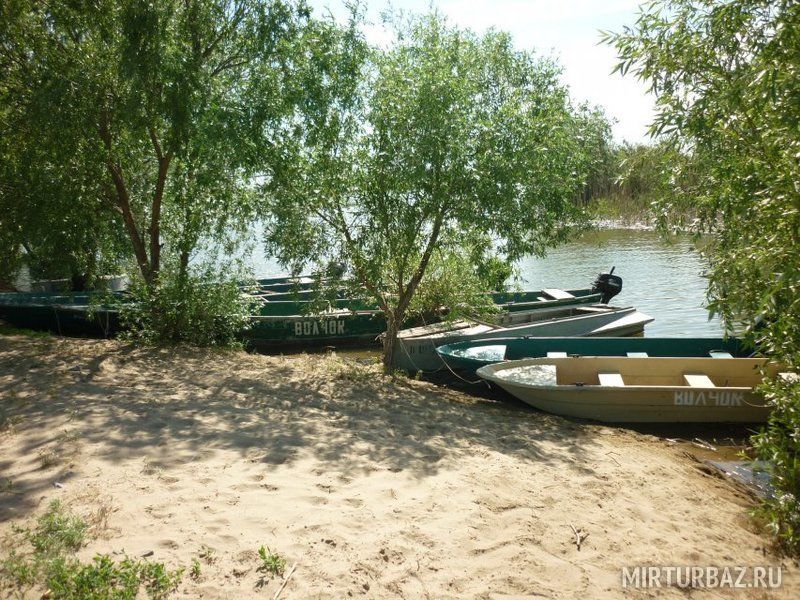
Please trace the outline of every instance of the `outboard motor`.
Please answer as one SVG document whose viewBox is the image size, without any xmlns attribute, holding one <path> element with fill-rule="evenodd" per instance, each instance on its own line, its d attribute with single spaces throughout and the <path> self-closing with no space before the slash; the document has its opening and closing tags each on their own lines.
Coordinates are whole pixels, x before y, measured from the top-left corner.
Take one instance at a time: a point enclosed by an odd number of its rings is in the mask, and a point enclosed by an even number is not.
<svg viewBox="0 0 800 600">
<path fill-rule="evenodd" d="M 592 293 L 601 293 L 601 303 L 606 304 L 614 297 L 622 291 L 622 286 L 623 282 L 621 277 L 613 275 L 615 268 L 613 266 L 609 273 L 600 273 L 593 284 Z"/>
</svg>

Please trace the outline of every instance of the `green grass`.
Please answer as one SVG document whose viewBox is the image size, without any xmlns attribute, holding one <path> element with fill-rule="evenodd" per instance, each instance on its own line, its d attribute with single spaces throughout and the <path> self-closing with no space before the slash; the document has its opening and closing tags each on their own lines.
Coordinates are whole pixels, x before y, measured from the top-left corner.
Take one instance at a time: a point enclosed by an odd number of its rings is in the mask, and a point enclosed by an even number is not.
<svg viewBox="0 0 800 600">
<path fill-rule="evenodd" d="M 196 558 L 192 558 L 192 564 L 190 572 L 190 577 L 195 581 L 199 579 L 201 575 L 201 566 L 200 561 Z"/>
<path fill-rule="evenodd" d="M 87 528 L 85 521 L 79 517 L 70 514 L 63 506 L 59 500 L 53 500 L 43 515 L 39 518 L 35 529 L 26 533 L 27 537 L 35 552 L 41 554 L 60 554 L 66 551 L 75 551 L 84 546 Z"/>
<path fill-rule="evenodd" d="M 157 600 L 165 598 L 177 588 L 183 575 L 183 569 L 170 571 L 163 564 L 125 557 L 118 562 L 108 555 L 97 555 L 90 563 L 82 563 L 72 554 L 85 545 L 88 527 L 83 519 L 67 511 L 60 501 L 54 499 L 32 528 L 16 528 L 15 550 L 0 561 L 0 596 L 5 591 L 14 590 L 20 594 L 35 585 L 48 590 L 47 597 L 55 600 L 112 599 L 131 599 L 139 597 L 143 588 L 147 597 Z"/>
</svg>

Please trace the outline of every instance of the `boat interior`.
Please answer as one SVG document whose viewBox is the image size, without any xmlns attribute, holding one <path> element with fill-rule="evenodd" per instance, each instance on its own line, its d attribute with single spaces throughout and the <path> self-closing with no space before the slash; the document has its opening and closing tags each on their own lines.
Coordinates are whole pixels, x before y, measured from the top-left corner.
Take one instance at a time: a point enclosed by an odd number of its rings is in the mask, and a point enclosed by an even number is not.
<svg viewBox="0 0 800 600">
<path fill-rule="evenodd" d="M 612 387 L 638 386 L 712 388 L 751 388 L 762 380 L 764 375 L 775 376 L 780 371 L 779 366 L 760 358 L 653 358 L 585 357 L 579 358 L 552 357 L 527 361 L 527 366 L 555 366 L 555 385 L 578 385 Z M 497 370 L 496 375 L 503 378 L 502 370 Z"/>
<path fill-rule="evenodd" d="M 537 310 L 502 313 L 493 319 L 493 323 L 505 327 L 558 319 L 627 310 L 634 310 L 629 308 L 610 307 L 606 305 L 598 304 L 590 305 L 573 305 L 561 307 L 547 308 L 541 308 Z"/>
</svg>

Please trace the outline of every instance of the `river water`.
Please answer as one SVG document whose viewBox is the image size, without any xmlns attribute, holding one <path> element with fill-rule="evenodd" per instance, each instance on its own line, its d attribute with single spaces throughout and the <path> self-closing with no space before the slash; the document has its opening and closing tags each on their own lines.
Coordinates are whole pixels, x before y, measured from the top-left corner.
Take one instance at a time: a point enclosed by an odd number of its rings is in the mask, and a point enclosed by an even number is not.
<svg viewBox="0 0 800 600">
<path fill-rule="evenodd" d="M 707 281 L 703 276 L 705 264 L 689 238 L 678 238 L 668 242 L 659 233 L 637 230 L 602 230 L 589 233 L 567 244 L 550 250 L 545 258 L 530 257 L 520 262 L 520 286 L 525 289 L 589 287 L 597 274 L 616 266 L 615 273 L 623 278 L 623 291 L 611 303 L 617 305 L 633 306 L 656 319 L 646 327 L 646 336 L 720 336 L 724 331 L 719 319 L 710 319 L 704 306 Z M 253 257 L 253 268 L 257 277 L 265 277 L 281 274 L 281 268 L 273 261 L 256 253 Z"/>
<path fill-rule="evenodd" d="M 545 258 L 527 258 L 519 266 L 525 289 L 540 289 L 546 287 L 574 288 L 587 287 L 598 273 L 616 267 L 615 273 L 623 278 L 623 291 L 610 302 L 616 305 L 631 305 L 656 319 L 646 327 L 646 336 L 718 336 L 723 334 L 723 326 L 718 318 L 709 320 L 709 313 L 704 306 L 707 281 L 704 276 L 705 264 L 689 237 L 666 240 L 657 232 L 633 230 L 602 230 L 589 233 L 577 240 L 551 250 Z"/>
</svg>

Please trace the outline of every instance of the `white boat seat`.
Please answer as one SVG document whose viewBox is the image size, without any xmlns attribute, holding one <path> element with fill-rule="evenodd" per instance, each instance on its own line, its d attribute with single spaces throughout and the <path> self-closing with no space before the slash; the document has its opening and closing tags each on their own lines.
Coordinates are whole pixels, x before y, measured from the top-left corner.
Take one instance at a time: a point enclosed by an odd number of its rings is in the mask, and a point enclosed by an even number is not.
<svg viewBox="0 0 800 600">
<path fill-rule="evenodd" d="M 550 288 L 541 290 L 546 294 L 557 300 L 562 299 L 571 299 L 575 297 L 574 295 L 561 289 Z"/>
<path fill-rule="evenodd" d="M 638 358 L 646 358 L 649 356 L 647 352 L 627 352 L 627 356 L 629 357 Z"/>
<path fill-rule="evenodd" d="M 539 301 L 545 302 L 550 300 L 551 299 L 543 296 L 538 296 L 537 299 Z"/>
<path fill-rule="evenodd" d="M 707 375 L 703 374 L 684 374 L 684 379 L 687 385 L 691 387 L 706 388 L 711 388 L 716 387 L 712 381 Z"/>
<path fill-rule="evenodd" d="M 547 357 L 550 358 L 565 358 L 569 355 L 565 352 L 547 352 Z"/>
<path fill-rule="evenodd" d="M 713 350 L 709 352 L 709 354 L 712 358 L 733 358 L 733 355 L 731 353 L 724 351 L 717 351 Z"/>
<path fill-rule="evenodd" d="M 622 387 L 625 385 L 622 377 L 619 372 L 598 372 L 598 379 L 601 386 Z"/>
</svg>

